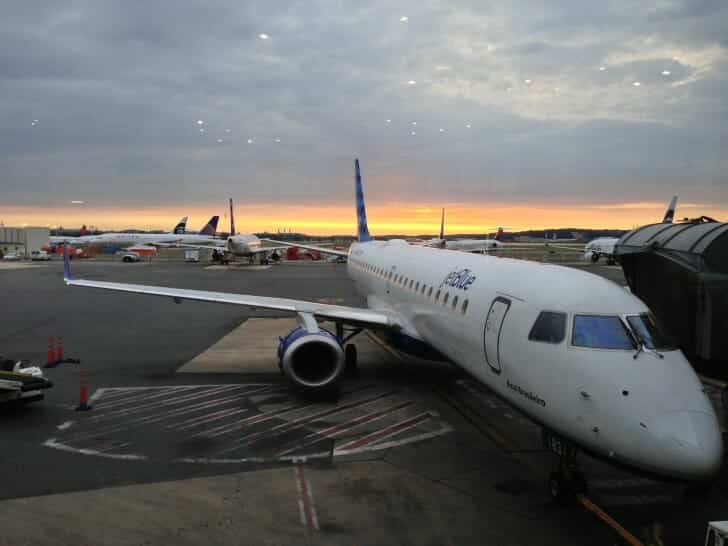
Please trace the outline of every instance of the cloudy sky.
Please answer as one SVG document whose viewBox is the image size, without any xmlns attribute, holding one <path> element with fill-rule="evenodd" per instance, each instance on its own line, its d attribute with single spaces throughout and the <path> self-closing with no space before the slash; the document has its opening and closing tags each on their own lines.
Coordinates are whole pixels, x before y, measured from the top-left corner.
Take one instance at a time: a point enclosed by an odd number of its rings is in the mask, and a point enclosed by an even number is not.
<svg viewBox="0 0 728 546">
<path fill-rule="evenodd" d="M 240 227 L 257 230 L 289 227 L 316 232 L 353 230 L 353 157 L 361 158 L 372 227 L 398 231 L 437 229 L 440 206 L 447 206 L 450 229 L 480 231 L 504 224 L 513 229 L 565 225 L 624 227 L 656 220 L 673 192 L 682 196 L 678 216 L 710 214 L 728 218 L 728 4 L 723 0 L 685 0 L 646 2 L 521 1 L 502 2 L 423 0 L 409 2 L 308 0 L 298 2 L 230 1 L 178 2 L 37 0 L 4 4 L 0 28 L 0 218 L 3 223 L 96 224 L 102 227 L 170 227 L 185 213 L 200 226 L 210 214 L 223 214 L 228 195 L 236 199 Z"/>
</svg>

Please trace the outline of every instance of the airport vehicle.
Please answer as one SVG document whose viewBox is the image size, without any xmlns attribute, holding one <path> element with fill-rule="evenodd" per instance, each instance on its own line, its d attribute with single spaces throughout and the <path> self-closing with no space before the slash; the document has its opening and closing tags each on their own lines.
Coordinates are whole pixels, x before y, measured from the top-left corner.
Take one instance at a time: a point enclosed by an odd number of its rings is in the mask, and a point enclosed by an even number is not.
<svg viewBox="0 0 728 546">
<path fill-rule="evenodd" d="M 356 205 L 359 239 L 345 252 L 299 244 L 295 246 L 348 257 L 347 270 L 358 291 L 366 297 L 368 309 L 272 297 L 78 279 L 72 277 L 68 259 L 64 263 L 66 285 L 166 297 L 178 302 L 189 300 L 280 310 L 297 315 L 301 324 L 281 339 L 277 353 L 281 372 L 298 388 L 311 391 L 330 390 L 342 381 L 346 364 L 356 362 L 356 348 L 349 340 L 364 328 L 378 331 L 393 346 L 421 357 L 451 360 L 543 427 L 545 442 L 559 457 L 560 464 L 548 481 L 554 500 L 565 501 L 587 486 L 575 458 L 579 448 L 609 462 L 651 474 L 701 484 L 712 479 L 721 465 L 723 448 L 720 427 L 713 408 L 689 362 L 661 333 L 643 302 L 613 282 L 581 270 L 512 259 L 481 256 L 411 245 L 403 240 L 375 241 L 369 234 L 359 164 L 356 159 Z M 319 319 L 335 322 L 335 332 L 320 327 Z"/>
<path fill-rule="evenodd" d="M 498 228 L 496 235 L 493 239 L 465 239 L 465 238 L 449 240 L 445 239 L 444 229 L 445 223 L 445 210 L 443 207 L 441 217 L 441 224 L 439 238 L 431 239 L 422 243 L 426 246 L 456 251 L 476 253 L 483 253 L 500 248 L 504 246 L 500 239 L 503 232 L 503 228 Z"/>
<path fill-rule="evenodd" d="M 31 252 L 31 260 L 34 261 L 49 261 L 50 257 L 49 253 L 44 250 L 35 250 Z"/>
<path fill-rule="evenodd" d="M 15 251 L 10 251 L 3 255 L 3 260 L 6 261 L 18 261 L 22 259 L 22 255 L 19 252 Z"/>
<path fill-rule="evenodd" d="M 52 382 L 44 378 L 42 370 L 38 367 L 34 366 L 25 366 L 21 361 L 15 362 L 8 360 L 0 360 L 0 403 L 8 403 L 12 402 L 26 403 L 41 400 L 43 399 L 43 390 L 52 387 Z"/>
<path fill-rule="evenodd" d="M 185 253 L 185 262 L 199 262 L 199 251 L 197 250 L 186 250 Z"/>
<path fill-rule="evenodd" d="M 327 262 L 332 263 L 346 263 L 348 259 L 344 256 L 340 256 L 334 255 L 327 258 Z"/>
<path fill-rule="evenodd" d="M 708 523 L 708 526 L 704 546 L 728 546 L 728 521 L 714 521 Z"/>
<path fill-rule="evenodd" d="M 596 264 L 603 256 L 606 260 L 608 265 L 612 265 L 616 263 L 615 256 L 615 246 L 620 239 L 617 237 L 602 237 L 593 240 L 586 244 L 584 248 L 584 260 L 590 260 Z M 662 221 L 662 223 L 671 223 L 673 222 L 678 196 L 674 195 L 669 203 Z"/>
<path fill-rule="evenodd" d="M 138 253 L 134 252 L 126 252 L 121 255 L 121 260 L 126 263 L 139 262 L 140 260 L 140 256 Z"/>
</svg>

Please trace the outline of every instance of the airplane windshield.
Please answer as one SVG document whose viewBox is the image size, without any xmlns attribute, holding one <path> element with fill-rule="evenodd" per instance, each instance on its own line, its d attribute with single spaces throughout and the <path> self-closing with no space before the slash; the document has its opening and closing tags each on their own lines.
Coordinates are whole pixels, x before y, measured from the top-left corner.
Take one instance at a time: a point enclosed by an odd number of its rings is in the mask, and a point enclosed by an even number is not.
<svg viewBox="0 0 728 546">
<path fill-rule="evenodd" d="M 637 348 L 622 320 L 617 316 L 591 315 L 575 315 L 573 327 L 572 346 L 600 349 L 623 350 L 632 350 Z"/>
<path fill-rule="evenodd" d="M 672 340 L 660 329 L 651 315 L 645 313 L 627 317 L 627 321 L 632 329 L 645 346 L 649 349 L 656 350 L 673 350 L 677 348 Z"/>
</svg>

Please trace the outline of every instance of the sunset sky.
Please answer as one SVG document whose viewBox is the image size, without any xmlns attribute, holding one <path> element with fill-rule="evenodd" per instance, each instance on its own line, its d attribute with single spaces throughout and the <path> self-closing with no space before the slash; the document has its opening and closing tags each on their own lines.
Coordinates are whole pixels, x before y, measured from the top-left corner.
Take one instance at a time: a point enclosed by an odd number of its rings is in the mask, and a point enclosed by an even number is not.
<svg viewBox="0 0 728 546">
<path fill-rule="evenodd" d="M 235 198 L 238 230 L 251 231 L 290 229 L 316 234 L 353 233 L 353 159 L 361 159 L 371 228 L 374 233 L 435 233 L 441 205 L 447 207 L 449 233 L 565 227 L 624 228 L 659 220 L 672 194 L 681 195 L 676 217 L 707 215 L 728 220 L 728 4 L 724 0 L 586 3 L 575 0 L 547 4 L 534 0 L 498 3 L 430 0 L 356 3 L 321 0 L 306 2 L 186 2 L 174 5 L 139 2 L 41 0 L 4 6 L 0 29 L 0 220 L 4 225 L 95 226 L 104 229 L 171 229 L 182 215 L 194 231 L 216 213 L 227 230 L 226 198 Z"/>
</svg>

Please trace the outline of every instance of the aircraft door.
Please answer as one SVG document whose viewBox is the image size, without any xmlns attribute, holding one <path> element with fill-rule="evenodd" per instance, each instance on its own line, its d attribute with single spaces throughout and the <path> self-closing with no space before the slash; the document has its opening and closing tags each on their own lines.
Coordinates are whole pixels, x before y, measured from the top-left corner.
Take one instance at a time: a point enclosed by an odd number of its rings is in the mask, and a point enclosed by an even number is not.
<svg viewBox="0 0 728 546">
<path fill-rule="evenodd" d="M 499 296 L 494 299 L 491 305 L 485 322 L 484 333 L 484 350 L 487 363 L 494 373 L 501 374 L 500 353 L 500 340 L 503 323 L 510 307 L 511 301 L 506 298 Z"/>
</svg>

